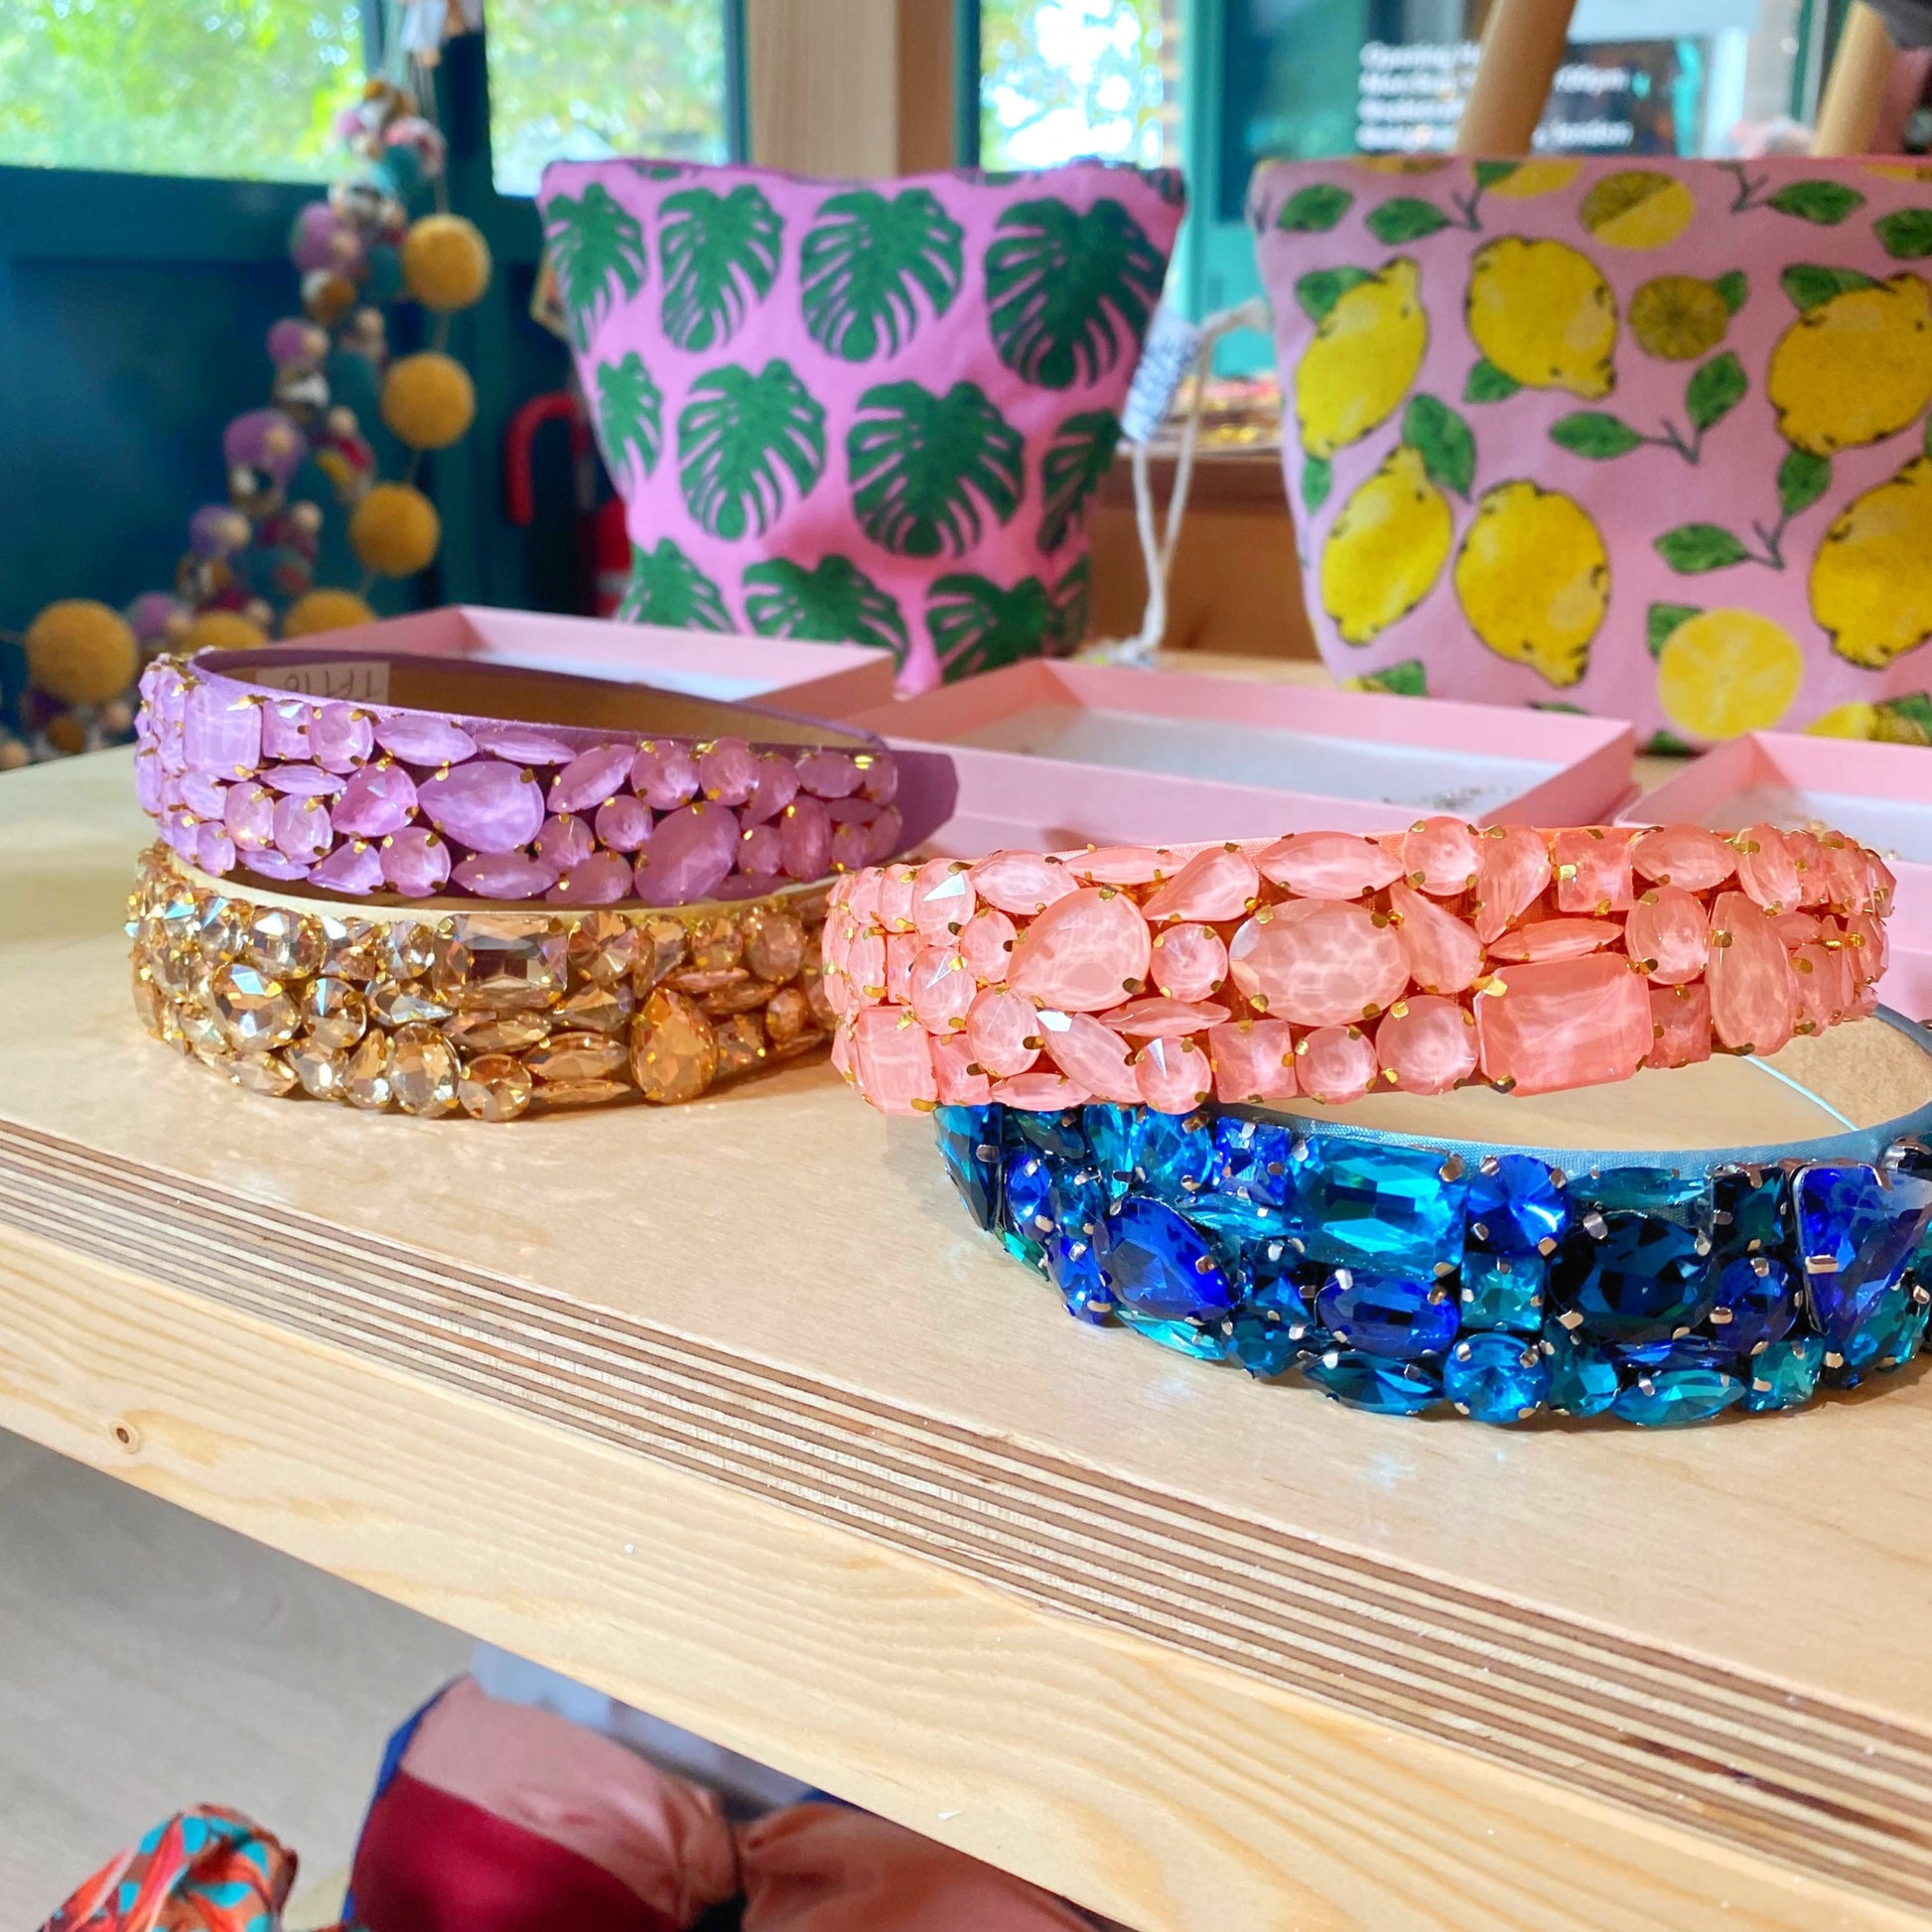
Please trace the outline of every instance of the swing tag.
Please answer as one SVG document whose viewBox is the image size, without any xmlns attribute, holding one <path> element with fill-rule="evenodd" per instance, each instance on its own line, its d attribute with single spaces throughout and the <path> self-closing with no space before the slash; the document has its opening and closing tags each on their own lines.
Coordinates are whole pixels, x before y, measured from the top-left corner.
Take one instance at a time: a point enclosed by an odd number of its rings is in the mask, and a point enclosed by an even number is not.
<svg viewBox="0 0 1932 1932">
<path fill-rule="evenodd" d="M 1168 416 L 1180 383 L 1193 364 L 1202 337 L 1201 329 L 1163 303 L 1153 318 L 1122 414 L 1123 437 L 1136 444 L 1150 442 Z"/>
</svg>

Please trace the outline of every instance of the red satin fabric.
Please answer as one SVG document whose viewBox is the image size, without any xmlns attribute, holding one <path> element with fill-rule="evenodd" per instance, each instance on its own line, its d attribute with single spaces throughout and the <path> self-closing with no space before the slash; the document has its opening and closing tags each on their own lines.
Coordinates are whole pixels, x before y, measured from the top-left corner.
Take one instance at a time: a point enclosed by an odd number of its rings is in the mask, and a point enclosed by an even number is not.
<svg viewBox="0 0 1932 1932">
<path fill-rule="evenodd" d="M 350 1882 L 359 1924 L 374 1932 L 681 1932 L 680 1922 L 653 1908 L 597 1863 L 568 1848 L 416 1779 L 405 1768 L 395 1776 L 372 1807 L 357 1849 Z"/>
</svg>

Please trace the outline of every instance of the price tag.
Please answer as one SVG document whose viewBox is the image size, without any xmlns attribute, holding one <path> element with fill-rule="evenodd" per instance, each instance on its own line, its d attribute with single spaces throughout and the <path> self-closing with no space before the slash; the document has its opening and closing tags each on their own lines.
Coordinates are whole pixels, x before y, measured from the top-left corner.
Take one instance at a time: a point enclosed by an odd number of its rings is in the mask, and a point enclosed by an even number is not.
<svg viewBox="0 0 1932 1932">
<path fill-rule="evenodd" d="M 249 668 L 249 682 L 317 698 L 353 703 L 387 704 L 389 695 L 389 664 L 383 659 L 351 659 L 291 665 L 258 662 Z"/>
<path fill-rule="evenodd" d="M 1201 330 L 1163 303 L 1152 321 L 1122 415 L 1123 435 L 1132 443 L 1146 443 L 1155 436 L 1170 411 L 1180 382 L 1191 368 L 1201 341 Z"/>
</svg>

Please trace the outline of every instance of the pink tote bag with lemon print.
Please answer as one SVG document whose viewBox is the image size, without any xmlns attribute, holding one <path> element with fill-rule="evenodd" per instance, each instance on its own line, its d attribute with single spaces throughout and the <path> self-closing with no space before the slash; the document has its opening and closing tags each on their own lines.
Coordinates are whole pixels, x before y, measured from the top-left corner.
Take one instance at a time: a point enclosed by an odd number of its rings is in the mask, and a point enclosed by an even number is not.
<svg viewBox="0 0 1932 1932">
<path fill-rule="evenodd" d="M 1907 162 L 1414 159 L 1266 166 L 1256 174 L 1248 210 L 1277 317 L 1287 481 L 1298 522 L 1310 614 L 1326 663 L 1340 677 L 1391 690 L 1625 716 L 1659 745 L 1699 746 L 1764 727 L 1932 743 L 1932 171 Z"/>
</svg>

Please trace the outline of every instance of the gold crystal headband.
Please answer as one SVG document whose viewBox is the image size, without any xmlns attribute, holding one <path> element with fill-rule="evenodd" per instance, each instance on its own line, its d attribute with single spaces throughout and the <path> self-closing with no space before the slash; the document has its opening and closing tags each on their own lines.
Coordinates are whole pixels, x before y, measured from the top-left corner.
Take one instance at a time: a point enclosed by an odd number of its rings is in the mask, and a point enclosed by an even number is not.
<svg viewBox="0 0 1932 1932">
<path fill-rule="evenodd" d="M 823 1047 L 833 1025 L 819 971 L 826 887 L 799 887 L 749 901 L 648 909 L 509 911 L 364 907 L 258 892 L 237 897 L 157 845 L 145 854 L 129 904 L 135 1007 L 148 1032 L 254 1092 L 312 1097 L 376 1111 L 507 1121 L 529 1111 L 597 1106 L 638 1099 L 664 1104 L 694 1099 L 720 1083 Z"/>
</svg>

